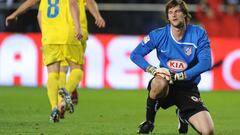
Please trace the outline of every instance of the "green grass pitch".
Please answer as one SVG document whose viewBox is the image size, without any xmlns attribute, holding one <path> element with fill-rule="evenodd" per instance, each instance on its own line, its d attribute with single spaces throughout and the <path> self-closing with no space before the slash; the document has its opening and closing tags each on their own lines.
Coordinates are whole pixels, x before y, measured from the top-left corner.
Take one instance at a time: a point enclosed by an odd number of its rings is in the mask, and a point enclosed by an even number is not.
<svg viewBox="0 0 240 135">
<path fill-rule="evenodd" d="M 14 87 L 0 87 L 0 135 L 132 135 L 137 134 L 137 127 L 145 118 L 145 106 L 147 91 L 143 90 L 128 91 L 124 90 L 79 90 L 79 104 L 77 105 L 73 114 L 66 114 L 65 118 L 58 123 L 49 123 L 50 107 L 48 100 L 46 89 L 42 88 Z M 209 109 L 212 115 L 215 125 L 215 131 L 216 135 L 240 135 L 240 92 L 202 92 L 202 98 Z M 172 107 L 167 110 L 159 110 L 156 119 L 155 128 L 152 134 L 171 135 L 177 135 L 177 119 L 175 113 L 175 107 Z M 194 135 L 197 133 L 192 129 L 190 128 L 188 135 Z"/>
</svg>

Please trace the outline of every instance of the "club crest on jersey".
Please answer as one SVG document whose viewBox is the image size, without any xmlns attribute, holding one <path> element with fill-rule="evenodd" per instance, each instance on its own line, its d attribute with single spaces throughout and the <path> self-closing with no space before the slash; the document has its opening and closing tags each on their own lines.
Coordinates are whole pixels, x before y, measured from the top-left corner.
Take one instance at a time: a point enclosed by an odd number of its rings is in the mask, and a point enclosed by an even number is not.
<svg viewBox="0 0 240 135">
<path fill-rule="evenodd" d="M 150 41 L 150 39 L 149 35 L 148 35 L 144 37 L 143 42 L 145 44 Z"/>
<path fill-rule="evenodd" d="M 167 64 L 170 70 L 171 69 L 173 71 L 185 71 L 183 70 L 187 69 L 188 66 L 187 63 L 181 60 L 177 60 L 173 59 L 175 60 L 169 60 L 167 63 Z"/>
<path fill-rule="evenodd" d="M 192 54 L 192 46 L 185 46 L 184 49 L 185 54 L 189 56 L 190 55 Z"/>
</svg>

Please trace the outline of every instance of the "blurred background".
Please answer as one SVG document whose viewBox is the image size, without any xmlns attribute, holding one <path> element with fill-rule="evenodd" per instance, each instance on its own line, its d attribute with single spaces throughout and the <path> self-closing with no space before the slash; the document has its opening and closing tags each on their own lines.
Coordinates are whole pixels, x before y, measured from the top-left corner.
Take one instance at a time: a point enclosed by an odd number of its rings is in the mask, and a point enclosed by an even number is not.
<svg viewBox="0 0 240 135">
<path fill-rule="evenodd" d="M 83 81 L 80 83 L 81 87 L 92 88 L 135 89 L 140 89 L 145 88 L 151 76 L 145 73 L 141 70 L 129 60 L 129 55 L 134 48 L 141 42 L 142 37 L 147 34 L 152 30 L 163 26 L 167 23 L 165 15 L 165 5 L 168 0 L 116 0 L 112 1 L 96 0 L 100 11 L 107 24 L 105 29 L 100 29 L 94 24 L 94 19 L 87 11 L 88 17 L 88 23 L 90 36 L 88 42 L 88 46 L 86 52 L 85 75 Z M 200 84 L 200 89 L 208 91 L 215 90 L 240 90 L 240 4 L 239 0 L 185 0 L 189 7 L 192 18 L 191 23 L 202 25 L 206 30 L 211 41 L 214 69 L 202 75 L 202 80 Z M 23 0 L 0 0 L 0 85 L 5 86 L 42 86 L 46 84 L 46 70 L 42 65 L 41 56 L 41 36 L 36 17 L 38 6 L 34 7 L 29 11 L 19 17 L 17 22 L 9 27 L 5 27 L 5 18 L 16 9 Z M 151 64 L 157 65 L 156 59 L 147 58 Z M 149 54 L 154 56 L 154 53 Z"/>
<path fill-rule="evenodd" d="M 165 17 L 165 4 L 168 0 L 115 0 L 113 1 L 97 0 L 98 5 L 102 15 L 106 21 L 108 25 L 105 29 L 98 29 L 94 24 L 93 18 L 88 14 L 89 24 L 89 33 L 103 33 L 126 34 L 132 34 L 136 35 L 141 34 L 146 34 L 153 29 L 164 26 L 166 24 Z M 240 7 L 239 0 L 185 0 L 186 4 L 187 2 L 192 16 L 192 23 L 198 24 L 202 24 L 208 32 L 209 36 L 234 37 L 240 37 L 239 30 L 239 13 Z M 1 10 L 0 19 L 0 32 L 39 32 L 39 28 L 36 20 L 37 6 L 20 17 L 16 25 L 6 28 L 4 25 L 4 21 L 5 17 L 14 11 L 19 5 L 19 4 L 25 0 L 0 0 L 0 12 Z M 218 26 L 222 26 L 224 33 L 218 32 L 222 29 Z"/>
<path fill-rule="evenodd" d="M 50 107 L 47 98 L 46 85 L 47 75 L 46 68 L 42 65 L 41 35 L 37 21 L 38 6 L 36 6 L 24 14 L 18 17 L 18 21 L 8 27 L 5 27 L 5 20 L 6 16 L 13 12 L 24 0 L 0 0 L 0 115 L 0 135 L 27 135 L 31 134 L 42 135 L 57 135 L 61 134 L 70 135 L 131 135 L 136 134 L 137 126 L 144 118 L 145 114 L 147 91 L 145 90 L 149 81 L 152 76 L 137 67 L 129 58 L 131 52 L 152 29 L 163 27 L 167 23 L 165 15 L 165 5 L 168 0 L 96 0 L 101 14 L 106 22 L 106 28 L 100 30 L 94 23 L 94 19 L 87 10 L 89 33 L 90 33 L 85 54 L 85 70 L 83 79 L 80 83 L 79 98 L 79 105 L 75 107 L 76 112 L 72 115 L 66 114 L 65 119 L 58 124 L 54 124 L 48 123 L 50 111 Z M 240 0 L 185 0 L 189 7 L 190 12 L 192 16 L 191 23 L 203 26 L 207 31 L 211 42 L 213 65 L 213 69 L 203 74 L 199 87 L 201 91 L 201 98 L 210 111 L 214 122 L 217 135 L 239 135 L 240 131 L 239 124 L 240 126 L 240 108 L 238 107 L 240 103 L 240 63 Z M 158 112 L 155 125 L 154 134 L 174 135 L 178 133 L 177 129 L 178 121 L 175 114 L 175 106 L 166 111 L 162 110 Z M 159 66 L 154 51 L 145 57 L 152 65 Z M 190 127 L 188 134 L 194 135 L 197 133 Z"/>
</svg>

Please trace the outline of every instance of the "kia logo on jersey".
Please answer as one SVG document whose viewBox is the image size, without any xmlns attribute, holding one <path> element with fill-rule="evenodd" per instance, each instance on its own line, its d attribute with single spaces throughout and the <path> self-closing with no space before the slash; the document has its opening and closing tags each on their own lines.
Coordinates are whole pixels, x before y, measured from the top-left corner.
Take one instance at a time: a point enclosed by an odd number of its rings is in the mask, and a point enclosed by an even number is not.
<svg viewBox="0 0 240 135">
<path fill-rule="evenodd" d="M 187 63 L 181 60 L 169 60 L 167 63 L 167 64 L 170 70 L 171 69 L 173 71 L 184 71 L 187 67 Z"/>
</svg>

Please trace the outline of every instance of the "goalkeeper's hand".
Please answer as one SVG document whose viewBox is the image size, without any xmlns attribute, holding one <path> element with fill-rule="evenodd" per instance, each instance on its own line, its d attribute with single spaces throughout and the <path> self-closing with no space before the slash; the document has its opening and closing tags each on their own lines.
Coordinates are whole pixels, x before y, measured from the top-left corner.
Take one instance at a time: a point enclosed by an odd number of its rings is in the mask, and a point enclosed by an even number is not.
<svg viewBox="0 0 240 135">
<path fill-rule="evenodd" d="M 151 66 L 147 67 L 146 72 L 148 72 L 154 76 L 160 76 L 162 78 L 167 80 L 168 81 L 172 80 L 171 79 L 171 75 L 169 69 L 165 68 L 157 68 L 153 66 L 149 65 Z"/>
<path fill-rule="evenodd" d="M 171 78 L 173 81 L 177 81 L 180 80 L 178 81 L 186 80 L 187 77 L 185 73 L 184 72 L 181 72 L 177 73 L 173 73 L 171 74 Z"/>
<path fill-rule="evenodd" d="M 153 75 L 154 76 L 155 76 L 157 68 L 153 66 L 150 65 L 150 67 L 149 65 L 146 69 L 146 73 L 147 72 Z"/>
<path fill-rule="evenodd" d="M 162 78 L 167 80 L 168 81 L 172 80 L 171 79 L 171 75 L 169 69 L 165 68 L 158 68 L 156 71 L 155 77 L 156 76 L 160 76 Z"/>
</svg>

